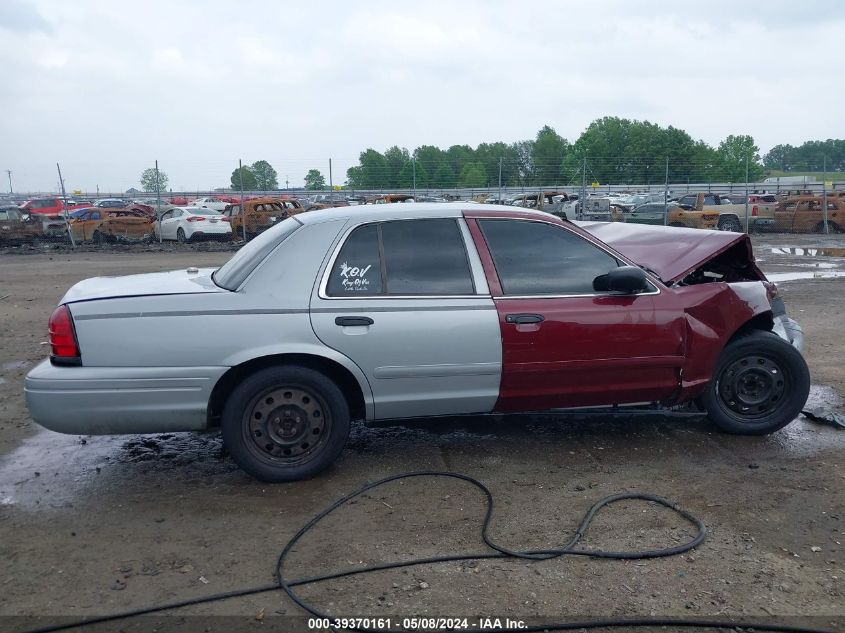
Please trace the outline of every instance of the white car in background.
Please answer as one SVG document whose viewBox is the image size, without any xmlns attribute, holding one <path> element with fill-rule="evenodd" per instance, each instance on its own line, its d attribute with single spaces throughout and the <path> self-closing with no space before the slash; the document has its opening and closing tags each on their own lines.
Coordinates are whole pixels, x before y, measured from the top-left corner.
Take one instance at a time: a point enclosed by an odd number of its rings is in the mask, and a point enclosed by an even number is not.
<svg viewBox="0 0 845 633">
<path fill-rule="evenodd" d="M 232 230 L 229 222 L 225 221 L 223 215 L 211 209 L 192 207 L 175 207 L 164 212 L 154 226 L 155 235 L 156 239 L 169 240 L 175 240 L 182 243 L 197 239 L 209 238 L 216 239 L 230 239 Z"/>
<path fill-rule="evenodd" d="M 224 201 L 218 200 L 212 197 L 205 197 L 203 198 L 199 198 L 191 202 L 189 206 L 209 209 L 221 212 L 224 210 L 228 203 Z"/>
</svg>

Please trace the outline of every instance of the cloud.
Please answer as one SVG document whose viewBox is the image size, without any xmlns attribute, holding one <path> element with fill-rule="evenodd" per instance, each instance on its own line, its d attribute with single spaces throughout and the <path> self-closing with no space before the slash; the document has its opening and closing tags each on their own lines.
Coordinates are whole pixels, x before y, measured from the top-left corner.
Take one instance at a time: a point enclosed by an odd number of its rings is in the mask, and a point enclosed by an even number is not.
<svg viewBox="0 0 845 633">
<path fill-rule="evenodd" d="M 50 24 L 32 4 L 23 0 L 3 0 L 0 4 L 0 28 L 17 33 L 24 33 L 39 32 L 48 34 L 52 32 L 52 28 Z"/>
<path fill-rule="evenodd" d="M 531 138 L 546 123 L 573 141 L 596 117 L 616 115 L 680 127 L 714 145 L 731 133 L 751 133 L 764 151 L 777 143 L 799 144 L 806 139 L 845 136 L 840 113 L 845 89 L 835 78 L 845 24 L 845 2 L 824 0 L 751 2 L 716 0 L 706 3 L 613 0 L 573 1 L 438 0 L 402 6 L 391 0 L 280 2 L 243 0 L 234 11 L 229 0 L 206 0 L 202 5 L 161 0 L 117 4 L 109 0 L 0 0 L 0 64 L 5 69 L 0 91 L 5 116 L 0 119 L 0 164 L 14 170 L 19 188 L 52 188 L 57 159 L 74 187 L 123 190 L 136 184 L 140 172 L 158 158 L 174 187 L 191 189 L 226 185 L 239 157 L 248 163 L 264 158 L 296 186 L 310 167 L 326 171 L 331 156 L 336 182 L 366 147 L 470 144 Z"/>
</svg>

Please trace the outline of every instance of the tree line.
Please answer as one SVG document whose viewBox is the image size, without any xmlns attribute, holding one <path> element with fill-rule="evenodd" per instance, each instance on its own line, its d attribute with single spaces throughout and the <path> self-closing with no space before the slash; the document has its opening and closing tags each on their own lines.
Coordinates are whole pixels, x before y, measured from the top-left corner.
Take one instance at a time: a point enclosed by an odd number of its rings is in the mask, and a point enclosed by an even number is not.
<svg viewBox="0 0 845 633">
<path fill-rule="evenodd" d="M 520 186 L 579 185 L 584 181 L 606 184 L 652 184 L 668 182 L 744 182 L 747 174 L 749 181 L 759 181 L 769 169 L 808 169 L 807 164 L 821 171 L 822 155 L 828 155 L 828 170 L 845 169 L 845 141 L 810 141 L 798 148 L 781 144 L 763 157 L 751 135 L 729 135 L 715 147 L 693 138 L 685 131 L 672 126 L 662 127 L 653 123 L 616 117 L 604 117 L 591 123 L 578 139 L 571 143 L 546 124 L 532 139 L 510 143 L 499 142 L 483 143 L 474 148 L 467 145 L 454 145 L 445 150 L 431 145 L 423 145 L 411 151 L 394 145 L 382 153 L 370 147 L 359 154 L 359 164 L 347 170 L 347 185 L 353 188 L 380 189 L 420 187 L 451 188 Z"/>
</svg>

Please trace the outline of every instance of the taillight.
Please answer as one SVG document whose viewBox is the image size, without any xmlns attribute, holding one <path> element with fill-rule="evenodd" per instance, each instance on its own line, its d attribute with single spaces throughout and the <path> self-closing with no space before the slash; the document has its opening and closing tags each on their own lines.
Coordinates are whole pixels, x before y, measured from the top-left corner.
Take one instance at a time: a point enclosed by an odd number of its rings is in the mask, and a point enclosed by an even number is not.
<svg viewBox="0 0 845 633">
<path fill-rule="evenodd" d="M 194 222 L 201 221 L 205 219 L 203 216 L 190 216 L 186 218 L 186 221 L 190 222 Z"/>
<path fill-rule="evenodd" d="M 81 358 L 71 315 L 67 305 L 60 305 L 52 314 L 49 321 L 49 334 L 51 349 L 51 361 L 56 364 L 71 365 L 81 365 Z"/>
<path fill-rule="evenodd" d="M 222 216 L 224 217 L 220 218 L 222 221 L 227 222 L 231 222 L 231 218 L 228 216 Z"/>
<path fill-rule="evenodd" d="M 751 214 L 753 216 L 758 216 L 758 205 L 757 207 L 756 205 L 752 207 Z"/>
</svg>

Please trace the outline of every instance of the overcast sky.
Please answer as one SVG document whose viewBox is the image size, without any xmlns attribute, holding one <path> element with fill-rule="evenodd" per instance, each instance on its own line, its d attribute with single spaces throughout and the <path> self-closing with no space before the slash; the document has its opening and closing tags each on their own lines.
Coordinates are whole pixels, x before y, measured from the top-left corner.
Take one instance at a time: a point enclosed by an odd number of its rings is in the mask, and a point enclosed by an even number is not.
<svg viewBox="0 0 845 633">
<path fill-rule="evenodd" d="M 308 168 L 320 168 L 328 179 L 328 158 L 334 158 L 334 183 L 343 183 L 346 170 L 366 147 L 470 144 L 529 139 L 546 123 L 572 142 L 596 117 L 615 115 L 677 126 L 714 145 L 730 133 L 751 133 L 764 152 L 776 144 L 845 137 L 845 84 L 841 77 L 845 36 L 845 1 L 762 1 L 516 1 L 336 2 L 222 1 L 0 0 L 0 101 L 0 169 L 11 169 L 15 191 L 56 189 L 56 161 L 61 163 L 68 189 L 122 191 L 138 184 L 139 173 L 158 159 L 174 190 L 225 186 L 238 161 L 268 160 L 292 186 L 299 186 Z"/>
</svg>

